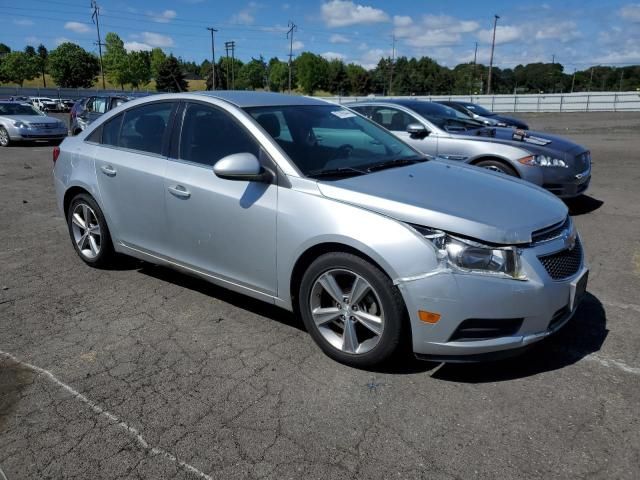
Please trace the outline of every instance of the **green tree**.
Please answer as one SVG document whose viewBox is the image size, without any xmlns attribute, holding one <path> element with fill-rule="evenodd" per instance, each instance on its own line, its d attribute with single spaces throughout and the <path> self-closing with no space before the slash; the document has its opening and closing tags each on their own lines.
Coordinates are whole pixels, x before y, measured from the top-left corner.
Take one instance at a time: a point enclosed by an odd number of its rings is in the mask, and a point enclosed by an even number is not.
<svg viewBox="0 0 640 480">
<path fill-rule="evenodd" d="M 124 47 L 124 43 L 116 33 L 108 32 L 105 38 L 105 52 L 103 56 L 103 65 L 107 78 L 113 83 L 119 85 L 124 90 L 125 83 L 130 83 L 129 64 L 127 53 Z"/>
<path fill-rule="evenodd" d="M 46 79 L 45 75 L 47 71 L 48 63 L 48 58 L 49 54 L 47 48 L 42 44 L 40 44 L 37 49 L 37 62 L 38 69 L 42 76 L 43 86 L 46 89 Z"/>
<path fill-rule="evenodd" d="M 143 51 L 133 51 L 127 54 L 128 64 L 128 78 L 133 88 L 137 89 L 148 84 L 151 79 L 151 58 L 149 52 Z"/>
<path fill-rule="evenodd" d="M 326 82 L 328 67 L 328 62 L 321 56 L 308 52 L 303 52 L 295 61 L 295 66 L 297 74 L 298 83 L 305 94 L 313 95 L 314 90 L 326 88 Z"/>
<path fill-rule="evenodd" d="M 219 89 L 229 90 L 234 88 L 233 80 L 235 77 L 235 88 L 239 87 L 238 79 L 239 72 L 243 65 L 243 62 L 238 59 L 233 60 L 229 57 L 220 57 L 220 58 L 216 67 L 216 88 Z M 212 89 L 212 80 L 209 72 L 206 83 L 206 89 Z"/>
<path fill-rule="evenodd" d="M 270 91 L 283 92 L 288 88 L 288 64 L 274 57 L 270 60 L 268 68 L 268 86 Z"/>
<path fill-rule="evenodd" d="M 262 56 L 261 55 L 258 59 L 252 58 L 252 60 L 245 64 L 239 69 L 237 77 L 238 81 L 237 85 L 239 89 L 253 89 L 251 90 L 261 89 L 265 87 L 267 76 L 267 66 Z"/>
<path fill-rule="evenodd" d="M 0 57 L 1 57 L 11 52 L 11 48 L 5 44 L 4 43 L 0 43 Z"/>
<path fill-rule="evenodd" d="M 346 66 L 346 70 L 349 92 L 353 95 L 365 95 L 371 92 L 371 81 L 370 74 L 366 69 L 359 65 L 351 63 Z"/>
<path fill-rule="evenodd" d="M 34 78 L 38 75 L 37 65 L 33 57 L 23 52 L 18 51 L 14 51 L 4 55 L 2 58 L 2 63 L 0 67 L 2 68 L 2 74 L 0 75 L 5 81 L 15 83 L 22 87 L 25 80 L 30 80 Z"/>
<path fill-rule="evenodd" d="M 153 78 L 157 78 L 159 68 L 165 61 L 167 57 L 165 53 L 161 49 L 156 47 L 151 50 L 150 58 L 151 66 L 151 73 Z"/>
<path fill-rule="evenodd" d="M 158 68 L 158 72 L 156 78 L 156 90 L 164 92 L 177 92 L 186 91 L 188 88 L 188 84 L 184 77 L 181 67 L 176 57 L 170 54 Z"/>
<path fill-rule="evenodd" d="M 79 46 L 69 42 L 64 42 L 49 54 L 49 67 L 51 75 L 57 85 L 63 88 L 91 88 L 93 85 L 99 72 L 99 62 L 97 58 Z"/>
<path fill-rule="evenodd" d="M 329 91 L 334 94 L 343 95 L 347 92 L 349 84 L 345 64 L 339 59 L 333 59 L 328 62 L 327 67 L 327 73 L 326 86 Z"/>
</svg>

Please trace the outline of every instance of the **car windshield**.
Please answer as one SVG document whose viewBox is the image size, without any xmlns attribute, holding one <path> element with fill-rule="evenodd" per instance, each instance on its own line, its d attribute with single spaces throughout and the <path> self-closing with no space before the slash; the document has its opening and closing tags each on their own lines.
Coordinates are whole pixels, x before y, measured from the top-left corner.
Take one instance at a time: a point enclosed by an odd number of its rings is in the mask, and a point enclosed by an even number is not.
<svg viewBox="0 0 640 480">
<path fill-rule="evenodd" d="M 398 166 L 418 161 L 424 161 L 425 157 L 376 124 L 340 106 L 328 105 L 309 105 L 305 106 L 283 106 L 251 107 L 245 109 L 266 131 L 275 140 L 304 175 L 311 177 L 325 178 L 364 174 L 390 166 Z"/>
<path fill-rule="evenodd" d="M 494 113 L 477 104 L 464 104 L 463 106 L 474 113 L 481 116 L 492 116 L 495 114 Z"/>
<path fill-rule="evenodd" d="M 419 114 L 441 129 L 449 132 L 470 130 L 483 127 L 482 123 L 474 120 L 447 106 L 430 102 L 420 102 L 418 101 L 406 106 Z"/>
<path fill-rule="evenodd" d="M 17 103 L 4 103 L 0 105 L 0 115 L 27 115 L 29 116 L 34 115 L 43 116 L 44 114 L 30 105 L 21 104 Z"/>
</svg>

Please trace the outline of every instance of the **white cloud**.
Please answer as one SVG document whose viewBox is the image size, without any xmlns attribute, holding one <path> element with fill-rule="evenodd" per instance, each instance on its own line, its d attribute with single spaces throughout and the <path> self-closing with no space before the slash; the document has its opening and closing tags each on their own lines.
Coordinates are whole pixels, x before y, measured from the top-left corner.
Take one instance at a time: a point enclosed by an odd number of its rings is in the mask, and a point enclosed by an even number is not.
<svg viewBox="0 0 640 480">
<path fill-rule="evenodd" d="M 577 28 L 576 23 L 572 21 L 565 21 L 563 22 L 555 23 L 544 26 L 536 31 L 535 36 L 536 40 L 558 40 L 562 42 L 567 42 L 580 37 L 580 33 Z"/>
<path fill-rule="evenodd" d="M 345 43 L 349 43 L 350 41 L 346 36 L 339 34 L 333 34 L 332 36 L 331 34 L 329 41 L 334 44 Z"/>
<path fill-rule="evenodd" d="M 329 51 L 327 52 L 321 53 L 320 55 L 327 60 L 336 60 L 334 59 L 343 60 L 343 62 L 346 58 L 346 55 L 336 52 Z"/>
<path fill-rule="evenodd" d="M 61 45 L 59 44 L 71 42 L 73 41 L 65 37 L 57 37 L 55 40 L 56 45 Z"/>
<path fill-rule="evenodd" d="M 367 51 L 355 62 L 367 69 L 370 70 L 376 67 L 380 60 L 380 59 L 384 58 L 391 57 L 392 53 L 390 49 L 386 50 L 382 49 L 372 49 Z"/>
<path fill-rule="evenodd" d="M 289 10 L 290 8 L 290 4 L 286 3 L 284 3 L 284 5 L 283 3 L 281 7 L 282 9 L 283 10 Z"/>
<path fill-rule="evenodd" d="M 32 20 L 28 19 L 14 19 L 13 22 L 15 25 L 22 26 L 30 26 L 34 25 L 34 22 Z"/>
<path fill-rule="evenodd" d="M 415 22 L 411 17 L 405 16 L 394 16 L 394 32 L 397 37 L 403 39 L 407 45 L 418 48 L 445 46 L 450 46 L 462 42 L 462 34 L 476 31 L 479 27 L 477 22 L 473 21 L 461 20 L 453 17 L 442 15 L 424 15 L 419 22 Z"/>
<path fill-rule="evenodd" d="M 86 33 L 90 31 L 90 28 L 86 24 L 78 22 L 72 21 L 65 23 L 64 28 L 68 30 L 72 31 L 76 33 Z"/>
<path fill-rule="evenodd" d="M 498 25 L 496 29 L 496 38 L 495 42 L 497 45 L 509 43 L 518 40 L 523 36 L 523 32 L 521 28 L 517 26 L 507 26 L 509 25 L 502 26 Z M 478 31 L 477 36 L 479 40 L 485 43 L 492 43 L 493 29 L 485 29 Z"/>
<path fill-rule="evenodd" d="M 633 22 L 640 22 L 640 3 L 635 3 L 633 4 L 628 4 L 624 6 L 618 11 L 618 15 L 624 19 Z"/>
<path fill-rule="evenodd" d="M 292 45 L 292 48 L 294 51 L 303 49 L 304 47 L 304 43 L 301 41 L 294 41 Z"/>
<path fill-rule="evenodd" d="M 371 24 L 389 21 L 389 16 L 382 10 L 373 7 L 356 4 L 352 1 L 338 0 L 332 0 L 323 4 L 321 8 L 322 17 L 325 23 L 329 27 L 341 27 L 358 24 Z"/>
<path fill-rule="evenodd" d="M 162 23 L 168 23 L 172 20 L 176 18 L 177 14 L 175 10 L 167 9 L 162 12 L 158 13 L 154 12 L 147 12 L 147 15 L 152 18 L 155 22 Z"/>
<path fill-rule="evenodd" d="M 29 36 L 25 38 L 26 43 L 29 44 L 33 44 L 40 43 L 38 37 L 34 36 Z"/>
<path fill-rule="evenodd" d="M 174 40 L 169 36 L 162 35 L 157 33 L 149 32 L 142 32 L 142 39 L 144 43 L 152 47 L 162 47 L 162 48 L 174 46 Z"/>
<path fill-rule="evenodd" d="M 230 22 L 236 24 L 249 25 L 254 23 L 255 19 L 255 15 L 257 10 L 263 6 L 252 1 L 244 8 L 237 13 L 232 16 Z"/>
<path fill-rule="evenodd" d="M 148 51 L 153 50 L 151 46 L 145 43 L 134 41 L 130 42 L 126 42 L 124 43 L 124 47 L 128 52 L 135 51 Z"/>
</svg>

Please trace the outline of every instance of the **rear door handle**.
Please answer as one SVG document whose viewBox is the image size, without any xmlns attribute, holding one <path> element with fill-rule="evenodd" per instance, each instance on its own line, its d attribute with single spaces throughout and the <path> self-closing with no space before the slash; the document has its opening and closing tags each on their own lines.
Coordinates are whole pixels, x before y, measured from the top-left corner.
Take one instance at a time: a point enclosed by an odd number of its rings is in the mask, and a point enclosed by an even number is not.
<svg viewBox="0 0 640 480">
<path fill-rule="evenodd" d="M 176 185 L 168 188 L 169 191 L 175 196 L 181 198 L 188 198 L 192 195 L 191 194 L 184 186 L 180 185 Z"/>
<path fill-rule="evenodd" d="M 116 175 L 117 171 L 116 172 L 115 168 L 110 165 L 102 165 L 100 168 L 104 174 L 105 174 L 112 177 Z"/>
</svg>

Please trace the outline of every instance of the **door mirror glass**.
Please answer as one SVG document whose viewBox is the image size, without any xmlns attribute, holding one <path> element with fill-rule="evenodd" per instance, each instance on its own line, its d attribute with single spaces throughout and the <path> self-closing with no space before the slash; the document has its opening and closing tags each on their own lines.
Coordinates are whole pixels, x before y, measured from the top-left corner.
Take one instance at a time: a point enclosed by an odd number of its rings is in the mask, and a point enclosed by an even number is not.
<svg viewBox="0 0 640 480">
<path fill-rule="evenodd" d="M 419 123 L 412 123 L 407 126 L 407 127 L 406 131 L 412 136 L 410 137 L 421 138 L 427 136 L 429 133 L 425 126 Z"/>
<path fill-rule="evenodd" d="M 222 179 L 233 180 L 263 182 L 269 182 L 272 178 L 270 172 L 263 168 L 256 156 L 251 153 L 236 153 L 224 157 L 216 162 L 213 168 L 215 175 Z"/>
</svg>

